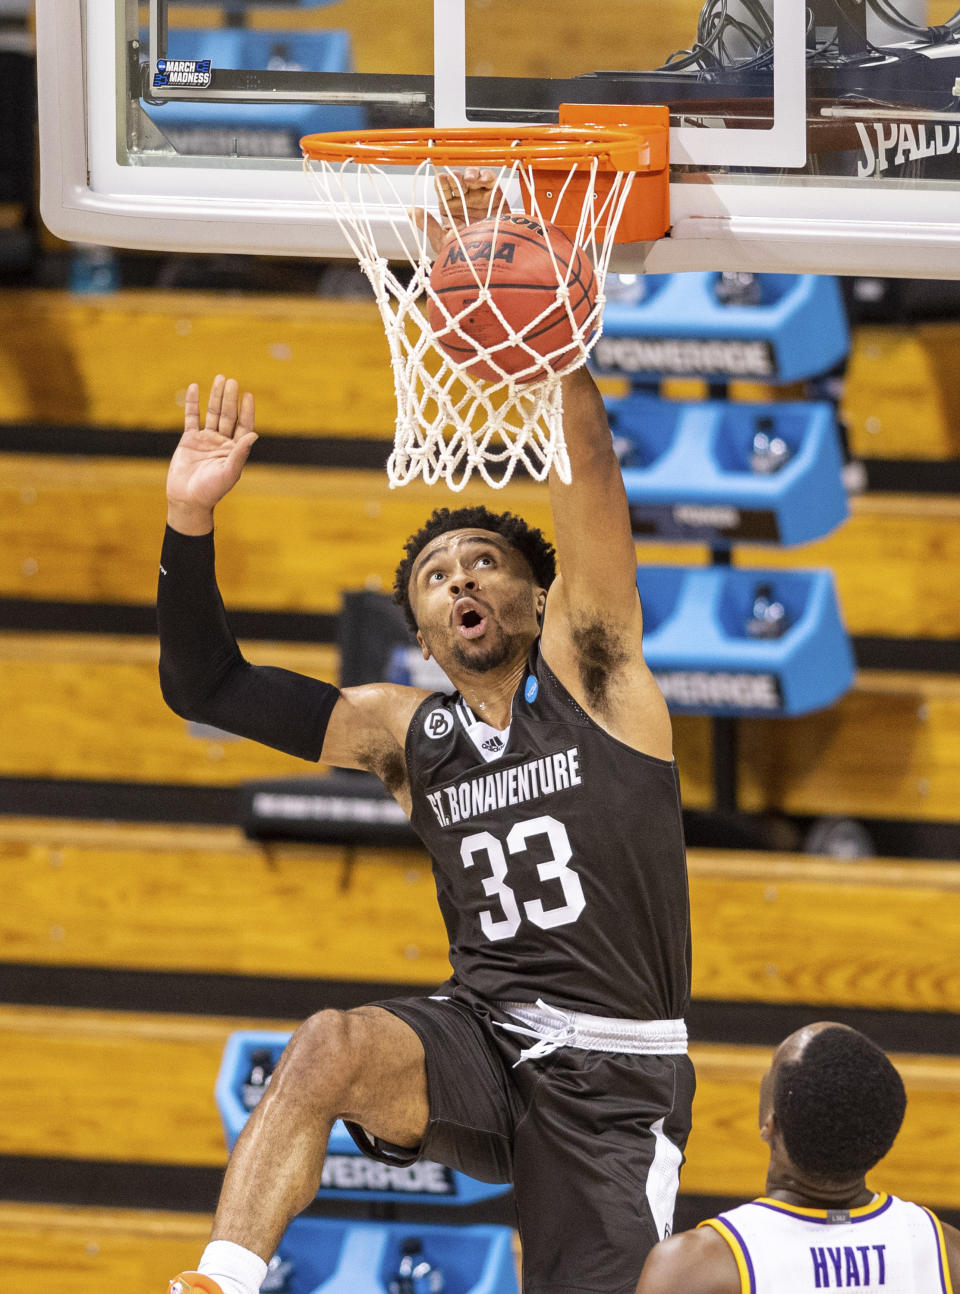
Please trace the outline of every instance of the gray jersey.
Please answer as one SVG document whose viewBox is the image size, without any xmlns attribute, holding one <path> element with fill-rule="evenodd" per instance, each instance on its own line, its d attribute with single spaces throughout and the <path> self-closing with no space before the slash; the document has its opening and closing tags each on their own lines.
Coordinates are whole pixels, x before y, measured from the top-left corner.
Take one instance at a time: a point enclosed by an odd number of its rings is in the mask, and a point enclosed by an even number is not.
<svg viewBox="0 0 960 1294">
<path fill-rule="evenodd" d="M 675 764 L 637 752 L 609 735 L 587 716 L 545 664 L 535 643 L 524 680 L 513 699 L 510 729 L 502 733 L 478 721 L 458 694 L 434 694 L 419 707 L 407 731 L 406 756 L 412 799 L 412 823 L 431 854 L 441 910 L 446 924 L 455 980 L 488 1000 L 533 1001 L 544 994 L 552 1004 L 604 1015 L 644 1019 L 681 1019 L 689 1000 L 690 954 L 688 894 L 678 779 Z"/>
</svg>

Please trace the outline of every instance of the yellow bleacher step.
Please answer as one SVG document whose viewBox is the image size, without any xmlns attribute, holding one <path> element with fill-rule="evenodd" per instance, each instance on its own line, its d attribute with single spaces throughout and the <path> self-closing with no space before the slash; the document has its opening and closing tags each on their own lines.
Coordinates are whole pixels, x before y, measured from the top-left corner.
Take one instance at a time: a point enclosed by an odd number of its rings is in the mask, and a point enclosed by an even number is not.
<svg viewBox="0 0 960 1294">
<path fill-rule="evenodd" d="M 303 296 L 125 289 L 93 300 L 43 288 L 4 293 L 0 304 L 0 420 L 168 431 L 178 424 L 175 400 L 191 379 L 207 387 L 216 371 L 231 373 L 257 394 L 264 429 L 289 435 L 391 436 L 396 413 L 388 350 L 379 314 L 372 297 L 347 300 Z M 960 455 L 960 401 L 954 374 L 960 327 L 954 320 L 903 325 L 858 325 L 853 331 L 845 386 L 840 405 L 854 458 L 951 459 Z M 418 25 L 387 20 L 391 66 L 381 70 L 428 73 L 432 68 L 413 32 Z M 526 61 L 523 48 L 504 49 L 500 35 L 510 16 L 506 0 L 491 0 L 508 15 L 498 24 L 490 8 L 470 39 L 478 59 L 485 33 L 497 42 L 495 57 L 503 75 L 529 75 L 508 70 L 503 60 Z M 803 398 L 799 390 L 733 382 L 730 396 L 747 401 Z M 294 21 L 349 27 L 349 11 L 372 0 L 345 0 L 326 16 L 316 9 Z M 705 383 L 672 382 L 664 388 L 671 399 L 704 399 Z M 372 34 L 384 30 L 368 17 L 356 29 L 358 48 Z M 150 364 L 117 365 L 116 356 L 150 356 Z M 589 56 L 578 31 L 577 56 L 586 65 Z M 272 11 L 257 16 L 260 25 L 277 21 Z M 680 28 L 695 29 L 696 17 L 681 19 Z M 620 30 L 615 20 L 602 25 L 608 33 Z M 626 13 L 632 0 L 617 0 Z M 624 384 L 606 383 L 612 393 Z"/>
<path fill-rule="evenodd" d="M 0 1129 L 0 1154 L 209 1166 L 225 1163 L 226 1153 L 212 1089 L 228 1032 L 237 1027 L 283 1028 L 279 1023 L 4 1006 L 0 1008 L 0 1068 L 6 1094 L 6 1117 Z M 756 1128 L 757 1088 L 772 1049 L 696 1043 L 690 1049 L 699 1080 L 682 1189 L 688 1193 L 749 1196 L 761 1190 L 766 1159 Z M 960 1060 L 944 1056 L 893 1055 L 908 1091 L 908 1112 L 903 1130 L 891 1155 L 870 1177 L 879 1187 L 941 1207 L 960 1206 L 960 1129 L 944 1114 L 960 1096 Z M 29 1068 L 21 1063 L 25 1053 L 32 1057 Z"/>
<path fill-rule="evenodd" d="M 496 494 L 475 483 L 453 498 L 445 487 L 417 484 L 391 491 L 384 472 L 257 465 L 256 449 L 239 486 L 220 506 L 217 516 L 218 570 L 227 607 L 260 611 L 337 612 L 344 589 L 391 589 L 404 543 L 436 506 L 485 506 L 514 512 L 552 535 L 547 488 L 519 479 Z M 163 461 L 7 454 L 0 475 L 0 597 L 142 605 L 153 601 L 165 510 Z M 795 548 L 738 546 L 734 563 L 740 567 L 832 568 L 846 627 L 854 635 L 942 639 L 960 639 L 960 600 L 951 597 L 946 571 L 960 568 L 960 498 L 891 493 L 853 498 L 850 519 L 825 539 Z M 710 557 L 703 546 L 641 543 L 637 550 L 640 564 L 703 565 Z"/>
<path fill-rule="evenodd" d="M 449 975 L 446 941 L 428 862 L 423 850 L 249 842 L 238 829 L 0 818 L 0 875 L 7 900 L 0 914 L 0 946 L 4 963 L 297 977 L 434 986 Z M 700 1000 L 842 1005 L 847 1007 L 951 1011 L 960 997 L 960 969 L 955 954 L 955 931 L 960 928 L 960 864 L 887 860 L 849 862 L 798 855 L 691 849 L 689 857 L 693 943 L 693 994 Z"/>
<path fill-rule="evenodd" d="M 0 1202 L 0 1251 L 5 1269 L 15 1275 L 19 1289 L 44 1294 L 100 1294 L 112 1290 L 141 1294 L 166 1290 L 168 1279 L 197 1259 L 209 1236 L 211 1218 L 204 1215 L 156 1210 L 108 1209 Z"/>
<path fill-rule="evenodd" d="M 259 745 L 188 725 L 165 707 L 157 678 L 158 646 L 152 639 L 90 635 L 0 633 L 0 777 L 110 780 L 228 787 L 247 780 L 310 776 L 318 767 Z M 960 766 L 960 678 L 950 675 L 860 671 L 850 692 L 830 709 L 793 719 L 746 719 L 739 722 L 739 807 L 749 811 L 950 821 L 956 817 Z M 674 744 L 687 808 L 705 808 L 714 804 L 710 720 L 679 716 L 674 721 Z M 247 656 L 256 663 L 278 665 L 336 682 L 336 652 L 329 646 L 244 643 Z"/>
</svg>

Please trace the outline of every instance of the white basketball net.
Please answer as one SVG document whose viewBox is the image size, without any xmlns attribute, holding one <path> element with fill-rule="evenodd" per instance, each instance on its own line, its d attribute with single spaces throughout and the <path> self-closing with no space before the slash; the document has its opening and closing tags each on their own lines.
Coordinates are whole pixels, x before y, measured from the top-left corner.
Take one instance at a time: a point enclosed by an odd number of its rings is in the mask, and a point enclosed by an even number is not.
<svg viewBox="0 0 960 1294">
<path fill-rule="evenodd" d="M 570 466 L 562 431 L 562 377 L 583 364 L 600 335 L 606 273 L 633 171 L 613 172 L 607 192 L 599 199 L 594 181 L 599 163 L 580 162 L 580 174 L 590 171 L 576 231 L 569 237 L 591 260 L 597 285 L 597 301 L 585 319 L 577 320 L 571 308 L 568 281 L 575 257 L 567 267 L 551 252 L 557 276 L 556 293 L 542 313 L 516 332 L 491 299 L 482 296 L 504 327 L 504 340 L 485 350 L 463 332 L 429 283 L 434 253 L 428 234 L 428 211 L 448 229 L 455 228 L 451 207 L 462 220 L 462 208 L 440 196 L 439 176 L 453 176 L 458 194 L 463 195 L 458 172 L 426 158 L 415 170 L 415 193 L 424 195 L 421 204 L 408 210 L 398 184 L 400 179 L 409 198 L 410 172 L 365 161 L 326 162 L 307 157 L 303 163 L 320 197 L 329 204 L 348 243 L 374 290 L 389 344 L 398 408 L 394 449 L 386 468 L 391 487 L 407 484 L 420 475 L 429 485 L 443 480 L 453 491 L 462 490 L 474 471 L 494 489 L 507 485 L 519 463 L 539 482 L 554 468 L 561 482 L 570 482 Z M 497 220 L 510 212 L 509 195 L 521 191 L 528 216 L 553 224 L 578 166 L 539 203 L 535 195 L 533 166 L 518 159 L 503 163 L 502 158 L 481 165 L 498 173 L 486 216 Z M 494 381 L 481 380 L 434 345 L 436 335 L 429 321 L 429 300 L 438 304 L 448 325 L 470 349 L 469 365 L 477 359 L 500 376 Z M 550 359 L 524 339 L 558 309 L 566 311 L 572 335 Z M 510 368 L 516 367 L 517 347 L 530 355 L 530 366 L 511 374 L 497 361 L 511 351 Z M 380 244 L 402 248 L 402 258 L 390 262 L 378 248 Z M 479 295 L 486 291 L 482 267 L 476 274 Z"/>
</svg>

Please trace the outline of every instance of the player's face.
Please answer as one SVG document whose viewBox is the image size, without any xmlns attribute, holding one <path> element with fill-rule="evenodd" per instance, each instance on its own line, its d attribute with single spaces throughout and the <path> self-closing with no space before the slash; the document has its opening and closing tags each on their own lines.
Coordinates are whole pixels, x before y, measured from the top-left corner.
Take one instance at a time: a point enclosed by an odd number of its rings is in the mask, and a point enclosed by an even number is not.
<svg viewBox="0 0 960 1294">
<path fill-rule="evenodd" d="M 410 577 L 409 596 L 418 627 L 418 640 L 426 654 L 434 656 L 442 668 L 486 672 L 525 656 L 538 633 L 538 614 L 545 600 L 545 590 L 537 588 L 525 559 L 498 534 L 478 528 L 448 532 L 431 541 L 418 556 Z"/>
</svg>

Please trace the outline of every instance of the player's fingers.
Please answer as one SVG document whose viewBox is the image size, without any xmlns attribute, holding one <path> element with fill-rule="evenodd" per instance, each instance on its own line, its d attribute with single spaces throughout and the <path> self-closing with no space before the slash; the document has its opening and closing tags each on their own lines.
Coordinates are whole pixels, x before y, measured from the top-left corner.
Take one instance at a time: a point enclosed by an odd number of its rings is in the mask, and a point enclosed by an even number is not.
<svg viewBox="0 0 960 1294">
<path fill-rule="evenodd" d="M 217 432 L 219 428 L 219 422 L 224 390 L 226 379 L 222 374 L 217 374 L 213 380 L 208 400 L 206 416 L 204 426 L 205 430 Z"/>
<path fill-rule="evenodd" d="M 473 168 L 464 172 L 463 177 L 463 189 L 468 198 L 475 201 L 484 199 L 496 187 L 497 175 L 495 171 L 485 168 Z"/>
<path fill-rule="evenodd" d="M 503 207 L 506 195 L 497 186 L 497 171 L 486 167 L 466 167 L 462 172 L 446 171 L 437 176 L 437 191 L 443 217 L 442 223 L 447 227 L 462 226 L 490 215 L 498 203 Z"/>
<path fill-rule="evenodd" d="M 446 170 L 438 174 L 437 182 L 441 189 L 452 191 L 464 188 L 490 187 L 496 182 L 497 172 L 493 169 L 485 167 L 469 166 L 458 172 L 451 169 Z"/>
<path fill-rule="evenodd" d="M 254 395 L 250 392 L 245 392 L 239 406 L 235 439 L 240 440 L 252 434 L 254 435 L 255 411 Z"/>
<path fill-rule="evenodd" d="M 467 202 L 465 189 L 462 176 L 452 171 L 448 171 L 441 175 L 438 182 L 438 194 L 442 211 L 447 222 L 462 223 L 467 219 Z"/>
<path fill-rule="evenodd" d="M 189 384 L 186 390 L 184 404 L 184 431 L 199 431 L 199 386 L 195 382 Z"/>
<path fill-rule="evenodd" d="M 438 252 L 441 246 L 449 234 L 451 226 L 443 224 L 433 216 L 428 214 L 426 220 L 426 235 L 434 252 Z"/>
<path fill-rule="evenodd" d="M 449 199 L 455 194 L 462 190 L 462 179 L 460 174 L 453 170 L 447 169 L 437 174 L 436 181 L 436 186 L 440 196 Z"/>
<path fill-rule="evenodd" d="M 470 214 L 471 221 L 491 216 L 498 210 L 507 208 L 506 196 L 503 190 L 498 184 L 497 172 L 488 168 L 473 168 L 464 173 L 465 203 Z"/>
<path fill-rule="evenodd" d="M 432 242 L 434 232 L 442 228 L 441 223 L 427 210 L 423 208 L 409 208 L 406 213 L 410 223 L 416 231 L 425 231 Z"/>
<path fill-rule="evenodd" d="M 466 187 L 471 189 L 492 187 L 496 179 L 496 172 L 489 168 L 470 167 L 465 169 L 463 173 L 463 182 Z"/>
<path fill-rule="evenodd" d="M 237 426 L 239 394 L 239 383 L 231 377 L 224 384 L 222 401 L 217 429 L 222 436 L 232 438 Z"/>
<path fill-rule="evenodd" d="M 239 437 L 231 447 L 229 455 L 229 464 L 231 471 L 238 477 L 258 437 L 255 432 L 250 431 Z"/>
<path fill-rule="evenodd" d="M 438 252 L 443 243 L 454 227 L 454 223 L 445 215 L 443 219 L 439 220 L 431 213 L 425 209 L 408 209 L 407 215 L 412 226 L 418 235 L 423 234 L 434 253 Z"/>
</svg>

